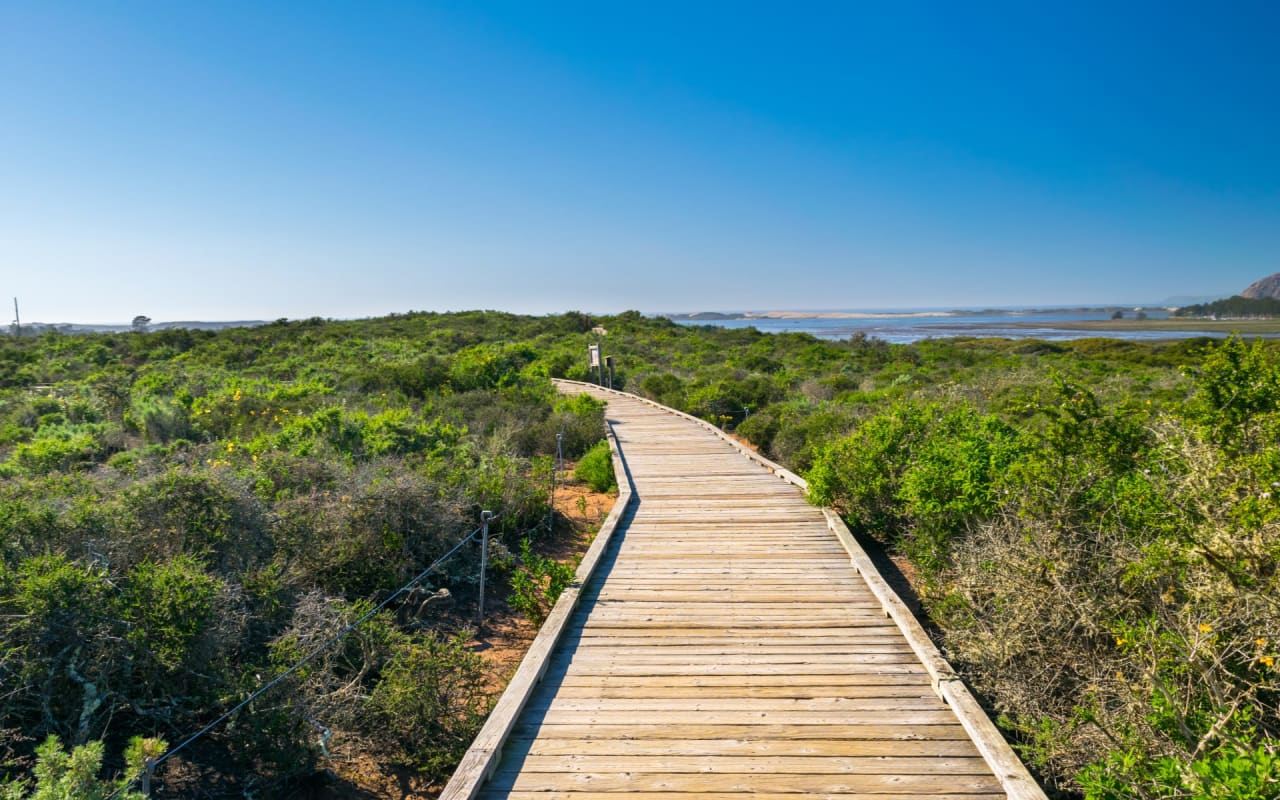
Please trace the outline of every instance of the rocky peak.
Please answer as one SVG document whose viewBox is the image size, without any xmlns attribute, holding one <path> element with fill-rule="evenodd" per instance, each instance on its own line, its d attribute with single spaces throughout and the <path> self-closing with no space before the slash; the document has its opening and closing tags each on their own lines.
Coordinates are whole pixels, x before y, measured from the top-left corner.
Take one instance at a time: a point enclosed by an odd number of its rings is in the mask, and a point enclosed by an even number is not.
<svg viewBox="0 0 1280 800">
<path fill-rule="evenodd" d="M 1280 272 L 1257 281 L 1241 292 L 1241 296 L 1248 298 L 1256 299 L 1269 298 L 1280 299 Z"/>
</svg>

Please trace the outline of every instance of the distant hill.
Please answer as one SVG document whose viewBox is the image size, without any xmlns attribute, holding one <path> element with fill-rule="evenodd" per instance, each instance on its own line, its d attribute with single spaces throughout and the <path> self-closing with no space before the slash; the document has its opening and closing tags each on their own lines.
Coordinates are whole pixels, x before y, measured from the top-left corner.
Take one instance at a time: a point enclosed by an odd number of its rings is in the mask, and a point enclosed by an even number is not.
<svg viewBox="0 0 1280 800">
<path fill-rule="evenodd" d="M 1257 281 L 1244 290 L 1240 296 L 1252 299 L 1261 299 L 1265 298 L 1280 299 L 1280 272 Z"/>
<path fill-rule="evenodd" d="M 30 322 L 22 325 L 22 335 L 27 336 L 37 335 L 51 331 L 68 334 L 93 333 L 117 333 L 133 331 L 132 325 L 126 324 L 57 323 Z M 148 326 L 148 330 L 153 331 L 172 329 L 211 330 L 220 330 L 225 328 L 256 327 L 269 323 L 259 320 L 239 320 L 237 321 L 175 321 L 152 323 Z M 13 333 L 13 325 L 5 329 L 0 329 L 0 334 Z"/>
<path fill-rule="evenodd" d="M 1276 273 L 1253 283 L 1238 295 L 1206 302 L 1182 305 L 1173 312 L 1173 316 L 1221 319 L 1271 319 L 1280 317 L 1280 273 Z"/>
</svg>

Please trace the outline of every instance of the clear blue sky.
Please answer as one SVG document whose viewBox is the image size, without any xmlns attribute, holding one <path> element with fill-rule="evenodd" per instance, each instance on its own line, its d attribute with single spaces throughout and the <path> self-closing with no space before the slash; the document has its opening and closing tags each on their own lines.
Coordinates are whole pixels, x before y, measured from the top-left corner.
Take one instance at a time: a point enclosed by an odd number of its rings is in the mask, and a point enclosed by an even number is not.
<svg viewBox="0 0 1280 800">
<path fill-rule="evenodd" d="M 1157 301 L 1174 294 L 1229 294 L 1280 268 L 1280 11 L 1278 3 L 658 3 L 30 2 L 0 1 L 0 297 L 19 296 L 27 320 L 122 321 L 142 312 L 158 320 L 363 316 L 415 309 L 499 308 L 515 311 L 938 307 Z"/>
</svg>

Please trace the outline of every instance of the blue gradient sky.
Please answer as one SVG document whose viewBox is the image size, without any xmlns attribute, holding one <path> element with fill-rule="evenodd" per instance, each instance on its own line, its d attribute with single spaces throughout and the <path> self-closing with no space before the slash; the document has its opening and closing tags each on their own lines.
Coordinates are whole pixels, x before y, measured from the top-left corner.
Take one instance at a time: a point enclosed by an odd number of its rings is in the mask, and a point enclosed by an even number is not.
<svg viewBox="0 0 1280 800">
<path fill-rule="evenodd" d="M 1229 294 L 1280 268 L 1280 5 L 1273 3 L 752 4 L 748 3 L 65 3 L 0 2 L 0 297 L 19 296 L 27 320 L 122 321 L 142 312 L 158 320 L 362 316 L 414 309 L 500 308 L 514 311 L 940 307 L 1158 301 L 1173 294 Z"/>
</svg>

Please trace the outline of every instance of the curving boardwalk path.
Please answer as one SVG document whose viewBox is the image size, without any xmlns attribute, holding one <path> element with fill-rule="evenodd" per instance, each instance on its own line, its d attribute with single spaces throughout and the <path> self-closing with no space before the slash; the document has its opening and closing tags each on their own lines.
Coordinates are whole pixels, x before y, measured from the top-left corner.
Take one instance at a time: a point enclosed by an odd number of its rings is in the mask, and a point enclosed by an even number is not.
<svg viewBox="0 0 1280 800">
<path fill-rule="evenodd" d="M 852 564 L 846 531 L 839 537 L 828 515 L 806 503 L 799 490 L 703 425 L 630 396 L 562 384 L 566 391 L 591 391 L 609 402 L 607 415 L 634 491 L 594 564 L 594 573 L 564 609 L 562 630 L 547 647 L 537 677 L 527 680 L 522 704 L 503 696 L 506 736 L 483 732 L 444 797 L 512 798 L 516 800 L 602 800 L 621 796 L 718 800 L 732 796 L 976 800 L 1000 797 L 1044 797 L 985 719 L 966 726 L 934 687 L 963 692 L 940 659 L 911 642 L 869 583 Z"/>
</svg>

